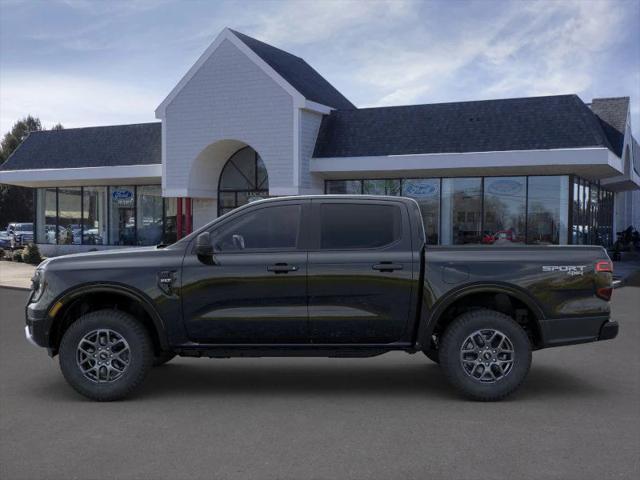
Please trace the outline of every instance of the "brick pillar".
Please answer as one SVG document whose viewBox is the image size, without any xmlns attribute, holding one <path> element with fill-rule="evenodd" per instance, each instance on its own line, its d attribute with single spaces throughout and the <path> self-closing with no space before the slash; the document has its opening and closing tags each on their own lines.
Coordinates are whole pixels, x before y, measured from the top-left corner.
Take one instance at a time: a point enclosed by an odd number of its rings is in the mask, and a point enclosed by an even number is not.
<svg viewBox="0 0 640 480">
<path fill-rule="evenodd" d="M 192 233 L 192 199 L 190 198 L 185 198 L 185 220 L 186 226 L 185 230 L 186 230 L 185 234 L 187 235 L 191 233 Z"/>
</svg>

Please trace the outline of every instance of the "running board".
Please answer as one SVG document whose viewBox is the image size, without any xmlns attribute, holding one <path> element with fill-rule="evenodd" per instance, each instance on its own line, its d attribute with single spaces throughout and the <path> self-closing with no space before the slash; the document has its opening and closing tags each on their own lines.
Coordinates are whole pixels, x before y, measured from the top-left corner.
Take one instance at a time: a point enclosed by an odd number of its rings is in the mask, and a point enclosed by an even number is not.
<svg viewBox="0 0 640 480">
<path fill-rule="evenodd" d="M 325 357 L 358 358 L 374 357 L 392 351 L 408 351 L 413 353 L 410 343 L 402 344 L 372 345 L 266 345 L 249 345 L 245 344 L 233 345 L 192 345 L 175 347 L 175 351 L 179 356 L 190 357 L 228 358 L 237 357 Z"/>
</svg>

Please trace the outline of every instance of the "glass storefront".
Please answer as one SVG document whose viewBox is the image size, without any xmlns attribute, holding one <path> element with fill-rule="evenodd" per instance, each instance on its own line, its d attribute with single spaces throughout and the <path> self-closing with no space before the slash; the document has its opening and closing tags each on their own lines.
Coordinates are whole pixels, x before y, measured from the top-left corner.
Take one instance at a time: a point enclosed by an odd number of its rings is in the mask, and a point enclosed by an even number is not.
<svg viewBox="0 0 640 480">
<path fill-rule="evenodd" d="M 102 245 L 107 243 L 106 213 L 107 209 L 107 187 L 83 187 L 83 211 L 82 220 L 83 234 L 82 243 L 88 245 Z"/>
<path fill-rule="evenodd" d="M 36 243 L 68 245 L 154 245 L 160 243 L 172 243 L 176 241 L 176 198 L 162 198 L 160 185 L 147 185 L 143 186 L 102 186 L 80 187 L 42 188 L 36 190 Z"/>
<path fill-rule="evenodd" d="M 568 176 L 533 176 L 528 178 L 527 235 L 527 243 L 534 244 L 567 244 L 568 228 L 569 182 Z"/>
<path fill-rule="evenodd" d="M 449 245 L 475 244 L 480 243 L 481 236 L 482 200 L 482 178 L 444 178 L 442 182 L 441 217 L 442 244 Z"/>
<path fill-rule="evenodd" d="M 484 220 L 482 244 L 521 244 L 526 242 L 526 213 L 527 191 L 527 177 L 485 177 L 484 182 Z"/>
<path fill-rule="evenodd" d="M 598 184 L 579 177 L 572 177 L 572 191 L 571 226 L 572 243 L 584 245 L 592 244 L 611 245 L 613 241 L 612 225 L 613 221 L 613 193 L 602 188 Z"/>
<path fill-rule="evenodd" d="M 81 223 L 82 193 L 81 188 L 77 187 L 58 188 L 58 244 L 73 245 L 77 245 L 81 244 L 81 234 L 82 228 Z"/>
<path fill-rule="evenodd" d="M 608 246 L 612 244 L 613 193 L 601 188 L 597 183 L 589 182 L 574 176 L 513 176 L 493 177 L 402 179 L 373 180 L 369 179 L 325 180 L 325 193 L 373 194 L 400 195 L 413 198 L 419 203 L 424 221 L 428 244 L 456 245 L 467 244 L 501 245 L 548 244 L 597 244 Z"/>
<path fill-rule="evenodd" d="M 422 216 L 426 235 L 427 244 L 439 244 L 440 218 L 440 199 L 441 179 L 407 179 L 402 181 L 402 194 L 417 201 L 420 206 Z"/>
<path fill-rule="evenodd" d="M 57 244 L 57 188 L 39 188 L 36 192 L 36 227 L 35 238 L 38 243 Z"/>
</svg>

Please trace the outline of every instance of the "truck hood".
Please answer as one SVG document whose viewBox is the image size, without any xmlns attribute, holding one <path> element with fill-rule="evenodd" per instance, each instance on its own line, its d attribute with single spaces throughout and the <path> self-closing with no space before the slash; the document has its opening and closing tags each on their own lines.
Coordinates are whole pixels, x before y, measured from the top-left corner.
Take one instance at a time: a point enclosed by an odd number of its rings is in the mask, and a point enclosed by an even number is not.
<svg viewBox="0 0 640 480">
<path fill-rule="evenodd" d="M 99 251 L 78 253 L 59 256 L 50 258 L 42 262 L 38 267 L 40 269 L 62 270 L 69 269 L 75 269 L 88 264 L 99 264 L 105 262 L 109 262 L 125 260 L 131 260 L 134 268 L 136 259 L 158 254 L 166 250 L 153 246 L 151 247 L 138 247 L 122 249 L 105 250 Z"/>
</svg>

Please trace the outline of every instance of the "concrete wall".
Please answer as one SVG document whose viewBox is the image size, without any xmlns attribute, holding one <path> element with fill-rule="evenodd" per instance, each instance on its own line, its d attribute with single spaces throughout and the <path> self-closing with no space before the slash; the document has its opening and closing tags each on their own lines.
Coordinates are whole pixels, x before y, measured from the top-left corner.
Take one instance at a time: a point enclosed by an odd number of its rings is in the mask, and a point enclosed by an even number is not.
<svg viewBox="0 0 640 480">
<path fill-rule="evenodd" d="M 291 188 L 293 180 L 294 129 L 293 125 L 294 113 L 293 99 L 289 94 L 228 40 L 224 40 L 167 107 L 164 122 L 165 146 L 163 195 L 170 196 L 214 197 L 219 178 L 213 178 L 228 158 L 210 158 L 206 159 L 220 164 L 208 179 L 197 179 L 210 185 L 210 189 L 194 188 L 190 191 L 190 172 L 197 157 L 208 145 L 225 140 L 234 140 L 241 144 L 249 145 L 259 153 L 267 167 L 270 189 Z"/>
</svg>

